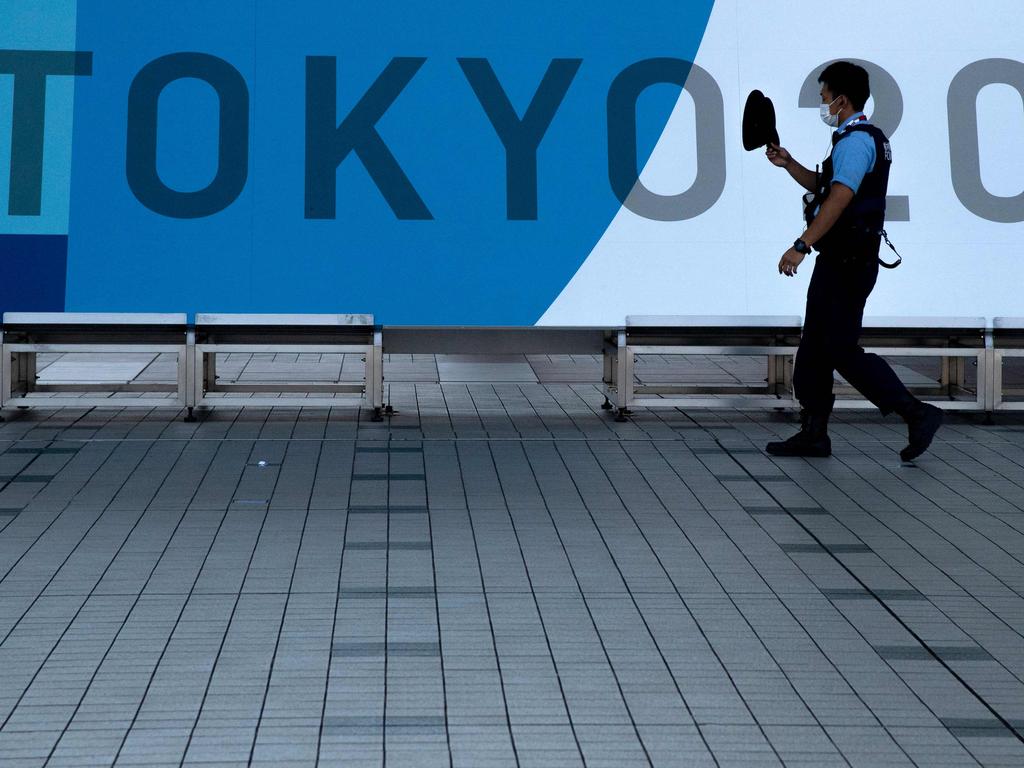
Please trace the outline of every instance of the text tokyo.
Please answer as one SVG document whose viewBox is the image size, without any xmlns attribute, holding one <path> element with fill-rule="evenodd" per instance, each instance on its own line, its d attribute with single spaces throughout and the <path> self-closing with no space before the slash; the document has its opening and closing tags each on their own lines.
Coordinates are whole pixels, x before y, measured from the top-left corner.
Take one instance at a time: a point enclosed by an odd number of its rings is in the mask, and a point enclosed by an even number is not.
<svg viewBox="0 0 1024 768">
<path fill-rule="evenodd" d="M 206 53 L 175 53 L 152 60 L 137 73 L 128 91 L 126 165 L 127 184 L 140 203 L 159 215 L 183 219 L 209 217 L 228 207 L 243 191 L 249 174 L 250 91 L 241 73 L 226 60 Z M 725 118 L 722 93 L 712 75 L 694 63 L 676 58 L 652 58 L 632 63 L 611 80 L 607 94 L 608 175 L 611 191 L 625 207 L 645 219 L 676 221 L 694 218 L 714 206 L 726 184 Z M 340 117 L 336 110 L 337 58 L 308 55 L 305 70 L 305 127 L 304 210 L 306 219 L 334 219 L 337 214 L 336 168 L 352 155 L 358 158 L 398 220 L 429 220 L 434 218 L 394 152 L 377 131 L 377 124 L 428 60 L 414 57 L 394 57 L 348 113 Z M 537 151 L 584 60 L 573 58 L 553 58 L 524 113 L 517 113 L 487 58 L 458 58 L 457 64 L 504 148 L 507 219 L 532 221 L 538 217 Z M 9 216 L 39 216 L 42 196 L 46 85 L 48 77 L 92 75 L 92 52 L 0 50 L 0 75 L 14 75 Z M 959 201 L 977 217 L 997 222 L 1024 221 L 1024 191 L 1011 197 L 992 195 L 982 183 L 976 106 L 979 90 L 994 83 L 1012 86 L 1024 97 L 1024 62 L 995 58 L 970 62 L 953 77 L 947 95 L 951 180 Z M 158 98 L 168 85 L 186 77 L 208 83 L 220 101 L 216 175 L 202 190 L 178 191 L 163 183 L 157 171 Z M 696 109 L 697 175 L 690 188 L 671 195 L 653 193 L 641 183 L 637 159 L 637 102 L 644 90 L 659 84 L 673 84 L 689 92 Z M 875 109 L 871 119 L 892 137 L 902 117 L 902 93 L 894 78 L 876 63 L 856 60 L 870 71 Z M 809 73 L 799 92 L 799 107 L 818 108 L 817 76 L 824 64 Z M 909 199 L 903 195 L 889 197 L 887 220 L 909 220 Z"/>
</svg>

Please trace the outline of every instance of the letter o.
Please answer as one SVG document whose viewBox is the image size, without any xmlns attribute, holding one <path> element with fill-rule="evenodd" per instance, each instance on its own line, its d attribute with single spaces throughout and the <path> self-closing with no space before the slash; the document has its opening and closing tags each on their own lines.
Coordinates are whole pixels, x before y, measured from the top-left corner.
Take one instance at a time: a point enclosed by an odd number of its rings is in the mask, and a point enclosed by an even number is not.
<svg viewBox="0 0 1024 768">
<path fill-rule="evenodd" d="M 241 193 L 246 183 L 248 171 L 249 93 L 244 78 L 232 65 L 220 58 L 205 53 L 175 53 L 155 59 L 140 70 L 130 86 L 128 101 L 126 169 L 128 184 L 136 198 L 149 209 L 164 216 L 186 219 L 210 216 L 228 207 Z M 186 192 L 171 189 L 159 178 L 157 167 L 157 139 L 158 101 L 161 93 L 170 83 L 183 78 L 195 78 L 204 81 L 216 91 L 219 101 L 218 169 L 214 179 L 202 190 Z"/>
</svg>

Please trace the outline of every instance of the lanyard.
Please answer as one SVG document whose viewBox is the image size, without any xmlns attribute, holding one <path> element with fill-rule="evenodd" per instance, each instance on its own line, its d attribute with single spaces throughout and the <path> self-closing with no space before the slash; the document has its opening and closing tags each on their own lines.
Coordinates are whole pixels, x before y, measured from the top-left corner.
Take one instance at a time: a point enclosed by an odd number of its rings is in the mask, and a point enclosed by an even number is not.
<svg viewBox="0 0 1024 768">
<path fill-rule="evenodd" d="M 857 124 L 869 120 L 865 114 L 861 114 L 853 119 L 842 128 L 844 134 L 852 127 Z M 830 144 L 826 155 L 826 159 L 831 156 L 834 144 L 830 139 Z M 817 168 L 816 170 L 816 185 L 817 183 Z M 836 133 L 838 133 L 837 129 Z"/>
<path fill-rule="evenodd" d="M 861 122 L 866 122 L 868 119 L 866 115 L 862 114 L 850 120 L 843 129 L 842 129 L 844 133 L 852 127 L 857 124 Z"/>
</svg>

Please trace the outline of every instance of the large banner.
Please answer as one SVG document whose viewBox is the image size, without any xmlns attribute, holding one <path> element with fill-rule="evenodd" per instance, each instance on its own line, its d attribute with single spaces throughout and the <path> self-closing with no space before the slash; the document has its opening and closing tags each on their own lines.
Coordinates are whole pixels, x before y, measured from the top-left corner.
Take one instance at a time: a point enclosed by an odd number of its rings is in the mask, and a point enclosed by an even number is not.
<svg viewBox="0 0 1024 768">
<path fill-rule="evenodd" d="M 882 273 L 867 310 L 872 315 L 1024 315 L 1024 151 L 1024 40 L 1019 33 L 1019 0 L 977 0 L 969 13 L 951 13 L 933 0 L 862 0 L 857 7 L 797 0 L 782 4 L 726 0 L 443 2 L 353 3 L 337 0 L 0 0 L 0 310 L 248 312 L 369 312 L 388 325 L 618 325 L 627 314 L 800 314 L 811 264 L 792 279 L 777 275 L 778 258 L 801 232 L 800 190 L 784 171 L 740 147 L 740 115 L 748 92 L 757 87 L 774 100 L 782 143 L 808 168 L 825 158 L 831 133 L 818 119 L 818 73 L 832 59 L 854 59 L 870 70 L 873 93 L 867 112 L 890 136 L 894 154 L 886 230 L 905 258 L 903 267 Z"/>
</svg>

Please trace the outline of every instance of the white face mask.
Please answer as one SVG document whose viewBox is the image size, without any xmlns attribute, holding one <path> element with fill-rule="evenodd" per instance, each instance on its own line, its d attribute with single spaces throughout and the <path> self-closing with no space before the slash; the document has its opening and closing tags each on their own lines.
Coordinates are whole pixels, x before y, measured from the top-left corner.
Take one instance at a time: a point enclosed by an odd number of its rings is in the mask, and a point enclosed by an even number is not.
<svg viewBox="0 0 1024 768">
<path fill-rule="evenodd" d="M 832 128 L 838 127 L 839 123 L 839 114 L 830 114 L 830 107 L 842 96 L 834 98 L 833 101 L 828 104 L 821 104 L 819 108 L 820 119 L 828 126 Z"/>
</svg>

